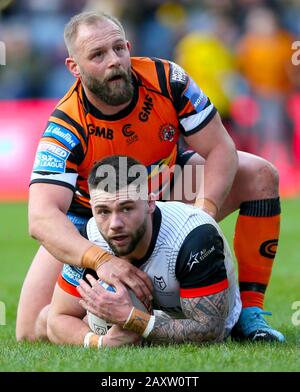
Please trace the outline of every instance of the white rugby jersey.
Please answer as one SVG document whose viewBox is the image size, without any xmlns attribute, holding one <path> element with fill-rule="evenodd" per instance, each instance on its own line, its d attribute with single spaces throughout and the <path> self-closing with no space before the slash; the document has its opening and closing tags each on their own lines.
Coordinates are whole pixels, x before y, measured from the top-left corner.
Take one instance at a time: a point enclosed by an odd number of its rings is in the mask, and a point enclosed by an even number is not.
<svg viewBox="0 0 300 392">
<path fill-rule="evenodd" d="M 185 318 L 181 308 L 180 297 L 185 298 L 199 297 L 214 294 L 228 288 L 229 294 L 229 312 L 226 322 L 226 329 L 228 334 L 237 321 L 241 310 L 241 304 L 238 286 L 236 281 L 230 249 L 219 227 L 212 217 L 200 209 L 178 202 L 156 202 L 157 207 L 153 215 L 153 231 L 150 245 L 143 259 L 132 263 L 148 274 L 153 284 L 154 309 L 162 310 L 174 318 Z M 58 284 L 66 291 L 74 295 L 79 295 L 74 286 L 79 285 L 78 280 L 92 271 L 65 265 Z M 102 236 L 97 227 L 95 219 L 91 217 L 81 233 L 92 242 L 109 252 L 114 253 Z"/>
</svg>

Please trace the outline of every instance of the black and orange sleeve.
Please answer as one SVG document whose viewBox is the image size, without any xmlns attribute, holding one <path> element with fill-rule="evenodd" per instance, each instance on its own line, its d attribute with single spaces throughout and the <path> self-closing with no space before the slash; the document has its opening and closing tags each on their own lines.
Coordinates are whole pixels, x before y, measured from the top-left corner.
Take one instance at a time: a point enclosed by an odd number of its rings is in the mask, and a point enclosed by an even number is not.
<svg viewBox="0 0 300 392">
<path fill-rule="evenodd" d="M 177 63 L 170 62 L 169 77 L 169 83 L 171 94 L 174 104 L 174 106 L 178 114 L 180 131 L 185 136 L 191 135 L 199 131 L 207 125 L 218 111 L 213 104 L 201 89 L 185 71 Z"/>
</svg>

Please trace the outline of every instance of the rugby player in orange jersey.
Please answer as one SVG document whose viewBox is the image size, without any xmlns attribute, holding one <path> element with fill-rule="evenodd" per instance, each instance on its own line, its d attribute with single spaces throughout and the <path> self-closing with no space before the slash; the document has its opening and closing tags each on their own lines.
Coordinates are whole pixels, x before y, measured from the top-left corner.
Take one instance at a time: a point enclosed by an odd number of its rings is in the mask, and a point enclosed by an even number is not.
<svg viewBox="0 0 300 392">
<path fill-rule="evenodd" d="M 278 194 L 278 177 L 276 169 L 268 162 L 258 157 L 242 152 L 237 153 L 233 142 L 223 126 L 216 109 L 206 96 L 180 66 L 168 61 L 146 58 L 130 58 L 130 47 L 121 24 L 109 15 L 92 13 L 82 13 L 72 18 L 65 28 L 65 40 L 69 55 L 66 61 L 67 68 L 78 79 L 56 107 L 42 136 L 37 152 L 31 180 L 29 207 L 29 231 L 41 244 L 27 275 L 22 290 L 19 304 L 17 322 L 17 339 L 35 340 L 46 336 L 46 324 L 48 308 L 56 281 L 62 267 L 62 262 L 76 266 L 76 278 L 82 273 L 83 267 L 94 268 L 100 278 L 112 284 L 118 279 L 133 290 L 146 305 L 151 299 L 151 285 L 145 274 L 133 266 L 116 257 L 110 255 L 81 236 L 75 226 L 81 227 L 91 215 L 87 182 L 87 176 L 94 162 L 108 155 L 123 154 L 138 159 L 149 168 L 149 178 L 155 177 L 157 168 L 162 166 L 172 168 L 175 164 L 196 166 L 205 163 L 203 196 L 193 200 L 179 200 L 194 202 L 219 221 L 232 212 L 239 209 L 235 238 L 235 252 L 238 260 L 240 285 L 243 310 L 235 331 L 235 338 L 255 340 L 259 339 L 284 341 L 284 336 L 267 325 L 263 317 L 263 298 L 270 276 L 279 233 L 280 204 Z M 180 154 L 177 147 L 180 134 L 194 152 Z"/>
</svg>

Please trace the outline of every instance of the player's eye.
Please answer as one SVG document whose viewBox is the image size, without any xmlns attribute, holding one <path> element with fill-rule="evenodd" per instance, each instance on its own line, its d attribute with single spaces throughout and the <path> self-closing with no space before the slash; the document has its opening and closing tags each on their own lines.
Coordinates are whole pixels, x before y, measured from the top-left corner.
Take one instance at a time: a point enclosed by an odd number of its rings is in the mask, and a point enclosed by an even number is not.
<svg viewBox="0 0 300 392">
<path fill-rule="evenodd" d="M 122 210 L 124 212 L 129 212 L 133 210 L 133 208 L 131 207 L 123 207 Z"/>
<path fill-rule="evenodd" d="M 125 45 L 119 45 L 115 47 L 115 51 L 119 53 L 120 53 L 125 50 Z"/>
<path fill-rule="evenodd" d="M 92 56 L 92 59 L 99 59 L 103 58 L 103 54 L 105 54 L 101 51 L 99 51 L 95 52 Z"/>
<path fill-rule="evenodd" d="M 107 216 L 109 214 L 109 210 L 98 210 L 97 213 L 97 215 L 103 216 Z"/>
</svg>

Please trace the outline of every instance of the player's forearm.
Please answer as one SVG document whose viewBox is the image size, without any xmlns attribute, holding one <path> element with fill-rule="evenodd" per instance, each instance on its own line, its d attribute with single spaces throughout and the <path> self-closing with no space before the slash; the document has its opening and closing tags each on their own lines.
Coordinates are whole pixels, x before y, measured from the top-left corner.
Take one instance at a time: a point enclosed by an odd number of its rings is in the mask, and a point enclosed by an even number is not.
<svg viewBox="0 0 300 392">
<path fill-rule="evenodd" d="M 225 335 L 225 323 L 228 312 L 228 298 L 227 289 L 221 292 L 207 297 L 181 299 L 182 308 L 187 319 L 173 319 L 163 314 L 156 314 L 152 316 L 133 307 L 123 327 L 123 328 L 137 333 L 153 343 L 162 344 L 183 343 L 190 342 L 198 344 L 209 342 L 219 342 L 223 340 Z"/>
<path fill-rule="evenodd" d="M 90 242 L 80 235 L 78 231 L 65 214 L 57 209 L 49 209 L 40 214 L 38 213 L 31 214 L 29 217 L 29 231 L 31 236 L 36 239 L 57 259 L 65 263 L 77 266 L 81 266 L 82 257 L 86 250 L 92 246 Z"/>
<path fill-rule="evenodd" d="M 63 344 L 76 345 L 83 346 L 84 338 L 87 333 L 91 331 L 88 325 L 80 319 L 76 317 L 65 315 L 59 314 L 61 315 L 50 315 L 48 319 L 48 323 L 47 334 L 49 339 L 52 343 L 59 344 Z"/>
<path fill-rule="evenodd" d="M 182 309 L 187 319 L 171 319 L 162 315 L 156 315 L 153 327 L 147 337 L 148 340 L 157 343 L 177 343 L 192 342 L 198 344 L 206 342 L 213 342 L 222 341 L 224 337 L 225 327 L 225 322 L 228 315 L 228 290 L 227 289 L 218 293 L 202 297 L 190 298 L 181 298 L 181 303 Z"/>
<path fill-rule="evenodd" d="M 211 151 L 207 157 L 204 168 L 204 186 L 203 188 L 204 194 L 197 196 L 201 198 L 203 197 L 212 200 L 218 208 L 220 208 L 228 195 L 232 186 L 234 178 L 236 174 L 238 166 L 238 159 L 234 144 L 229 141 L 227 144 L 219 144 Z"/>
<path fill-rule="evenodd" d="M 182 343 L 187 343 L 189 342 L 199 344 L 207 342 L 211 342 L 222 341 L 224 334 L 224 322 L 214 318 L 208 319 L 204 325 L 199 322 L 191 319 L 166 319 L 160 316 L 156 316 L 154 326 L 151 332 L 147 338 L 151 342 L 159 344 Z"/>
</svg>

